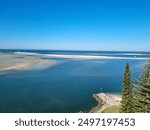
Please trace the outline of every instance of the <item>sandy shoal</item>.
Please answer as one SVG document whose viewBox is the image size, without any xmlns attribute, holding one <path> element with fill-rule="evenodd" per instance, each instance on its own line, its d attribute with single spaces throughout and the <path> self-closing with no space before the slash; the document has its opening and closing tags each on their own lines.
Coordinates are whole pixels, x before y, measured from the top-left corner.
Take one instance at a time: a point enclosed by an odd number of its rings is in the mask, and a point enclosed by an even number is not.
<svg viewBox="0 0 150 130">
<path fill-rule="evenodd" d="M 42 59 L 37 57 L 31 56 L 19 56 L 19 57 L 15 55 L 1 55 L 0 58 L 0 70 L 22 70 L 34 68 L 39 68 L 50 65 L 55 64 L 55 61 L 54 60 L 50 60 Z"/>
</svg>

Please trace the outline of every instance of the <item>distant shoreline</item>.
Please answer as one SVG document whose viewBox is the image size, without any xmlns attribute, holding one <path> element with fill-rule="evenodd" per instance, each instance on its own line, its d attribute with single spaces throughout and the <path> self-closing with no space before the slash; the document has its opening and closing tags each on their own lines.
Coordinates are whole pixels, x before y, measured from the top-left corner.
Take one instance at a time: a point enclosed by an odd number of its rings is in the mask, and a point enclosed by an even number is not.
<svg viewBox="0 0 150 130">
<path fill-rule="evenodd" d="M 125 59 L 138 60 L 146 60 L 149 58 L 145 57 L 137 57 L 132 54 L 133 57 L 128 57 L 114 56 L 107 56 L 93 55 L 75 55 L 71 54 L 73 55 L 69 54 L 47 54 L 33 53 L 27 52 L 29 53 L 23 52 L 14 52 L 15 54 L 22 55 L 27 55 L 36 56 L 40 56 L 52 58 L 64 58 L 79 59 L 122 59 L 127 60 Z"/>
<path fill-rule="evenodd" d="M 149 53 L 150 51 L 150 50 L 90 50 L 86 49 L 88 50 L 74 49 L 45 49 L 47 48 L 43 49 L 32 49 L 34 48 L 31 49 L 27 48 L 29 49 L 25 48 L 24 49 L 20 48 L 1 48 L 0 51 L 14 51 L 12 52 L 19 51 L 23 51 L 21 50 L 25 51 L 29 51 L 27 50 L 34 51 L 56 51 L 65 52 L 63 51 L 71 52 L 69 51 L 78 52 L 121 52 L 125 53 L 123 52 L 127 53 L 125 52 L 130 53 L 131 52 L 136 53 L 134 52 L 139 53 L 144 53 L 142 52 L 147 53 Z"/>
<path fill-rule="evenodd" d="M 36 68 L 36 69 L 50 65 L 54 65 L 57 61 L 52 59 L 53 58 L 57 58 L 74 59 L 85 60 L 100 59 L 104 59 L 108 60 L 111 59 L 118 60 L 116 59 L 125 60 L 146 60 L 149 58 L 143 57 L 137 57 L 133 55 L 132 57 L 111 56 L 91 55 L 86 55 L 64 54 L 42 54 L 33 52 L 15 52 L 11 54 L 9 53 L 5 53 L 0 55 L 0 71 L 3 70 L 23 70 L 32 68 Z M 49 59 L 44 59 L 44 58 L 48 58 Z"/>
<path fill-rule="evenodd" d="M 120 104 L 121 99 L 121 95 L 120 94 L 116 94 L 104 93 L 100 93 L 96 94 L 93 94 L 93 98 L 97 101 L 98 105 L 94 107 L 90 110 L 90 113 L 102 113 L 103 111 L 104 110 L 110 107 L 117 106 L 121 105 Z"/>
</svg>

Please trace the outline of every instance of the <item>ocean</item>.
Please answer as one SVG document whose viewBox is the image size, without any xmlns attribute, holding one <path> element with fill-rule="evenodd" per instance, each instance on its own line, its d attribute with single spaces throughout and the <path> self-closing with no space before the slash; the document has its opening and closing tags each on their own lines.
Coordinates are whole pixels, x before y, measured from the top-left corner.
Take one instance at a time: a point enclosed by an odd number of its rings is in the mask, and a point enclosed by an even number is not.
<svg viewBox="0 0 150 130">
<path fill-rule="evenodd" d="M 121 93 L 122 87 L 122 78 L 124 70 L 126 63 L 129 63 L 131 68 L 131 77 L 133 82 L 135 81 L 147 60 L 137 59 L 135 58 L 149 58 L 150 53 L 146 52 L 128 52 L 106 51 L 71 51 L 49 50 L 0 50 L 0 56 L 7 54 L 12 54 L 12 55 L 16 52 L 24 53 L 24 55 L 34 55 L 38 56 L 42 54 L 77 55 L 107 56 L 118 57 L 125 57 L 128 59 L 84 59 L 62 58 L 47 58 L 48 60 L 52 59 L 58 61 L 58 64 L 44 68 L 40 69 L 33 69 L 16 71 L 14 70 L 5 71 L 0 71 L 0 112 L 3 113 L 16 113 L 20 112 L 22 113 L 26 112 L 41 113 L 62 113 L 81 112 L 79 111 L 87 112 L 94 106 L 97 104 L 95 100 L 91 95 L 102 92 L 111 93 Z M 129 59 L 133 57 L 135 59 Z"/>
</svg>

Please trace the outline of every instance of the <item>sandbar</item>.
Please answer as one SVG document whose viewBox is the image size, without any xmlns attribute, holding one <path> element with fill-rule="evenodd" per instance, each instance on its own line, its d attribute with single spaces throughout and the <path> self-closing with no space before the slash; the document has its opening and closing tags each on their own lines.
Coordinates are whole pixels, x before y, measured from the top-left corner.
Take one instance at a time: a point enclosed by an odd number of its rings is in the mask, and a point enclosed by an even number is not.
<svg viewBox="0 0 150 130">
<path fill-rule="evenodd" d="M 32 69 L 30 68 L 35 69 L 40 68 L 55 64 L 56 62 L 55 60 L 51 60 L 43 59 L 39 57 L 40 58 L 33 56 L 19 56 L 15 55 L 3 54 L 4 55 L 0 55 L 0 68 L 1 72 L 3 70 L 21 70 Z"/>
</svg>

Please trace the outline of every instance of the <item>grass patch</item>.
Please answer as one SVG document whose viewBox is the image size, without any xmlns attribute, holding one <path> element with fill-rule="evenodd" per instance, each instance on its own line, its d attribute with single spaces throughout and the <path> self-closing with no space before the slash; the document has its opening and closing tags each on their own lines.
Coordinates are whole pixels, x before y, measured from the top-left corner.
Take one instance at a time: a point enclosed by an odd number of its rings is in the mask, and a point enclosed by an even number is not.
<svg viewBox="0 0 150 130">
<path fill-rule="evenodd" d="M 118 106 L 112 106 L 107 108 L 102 111 L 102 113 L 119 113 L 120 108 L 119 104 Z"/>
</svg>

